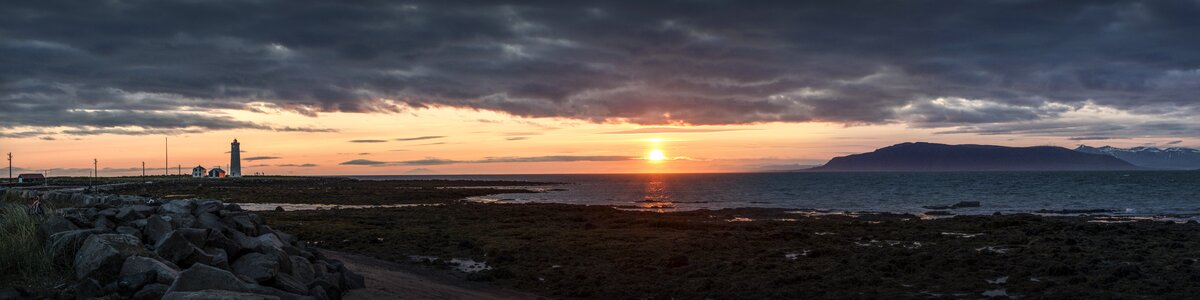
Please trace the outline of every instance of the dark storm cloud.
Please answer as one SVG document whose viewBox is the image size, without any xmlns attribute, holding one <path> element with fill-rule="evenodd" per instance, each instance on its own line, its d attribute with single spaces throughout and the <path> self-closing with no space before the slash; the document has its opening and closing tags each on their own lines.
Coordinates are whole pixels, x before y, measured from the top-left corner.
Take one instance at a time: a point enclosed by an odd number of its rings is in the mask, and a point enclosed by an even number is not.
<svg viewBox="0 0 1200 300">
<path fill-rule="evenodd" d="M 954 127 L 959 131 L 993 132 L 1010 123 L 1053 125 L 1064 112 L 1088 103 L 1145 115 L 1171 115 L 1197 111 L 1200 80 L 1199 2 L 1186 0 L 1114 1 L 785 1 L 781 2 L 705 1 L 521 1 L 513 3 L 434 1 L 397 2 L 186 1 L 37 1 L 7 1 L 0 12 L 0 127 L 141 127 L 145 129 L 271 129 L 267 126 L 205 113 L 215 109 L 256 110 L 246 103 L 261 100 L 271 107 L 312 115 L 322 112 L 399 112 L 411 107 L 447 106 L 500 111 L 523 117 L 562 117 L 597 122 L 626 121 L 639 124 L 726 124 L 823 121 L 853 124 L 902 122 L 918 127 Z M 1167 135 L 1175 129 L 1127 125 L 1138 134 Z"/>
<path fill-rule="evenodd" d="M 339 165 L 391 166 L 395 165 L 406 166 L 417 166 L 440 165 L 482 163 L 519 163 L 542 162 L 579 162 L 592 161 L 597 162 L 634 160 L 640 158 L 631 156 L 538 156 L 534 157 L 489 157 L 477 160 L 454 160 L 435 158 L 428 158 L 419 160 L 397 161 L 390 162 L 359 159 L 343 162 Z"/>
<path fill-rule="evenodd" d="M 439 139 L 447 137 L 445 136 L 421 136 L 419 137 L 398 138 L 394 140 L 401 141 L 415 141 L 420 140 Z"/>
</svg>

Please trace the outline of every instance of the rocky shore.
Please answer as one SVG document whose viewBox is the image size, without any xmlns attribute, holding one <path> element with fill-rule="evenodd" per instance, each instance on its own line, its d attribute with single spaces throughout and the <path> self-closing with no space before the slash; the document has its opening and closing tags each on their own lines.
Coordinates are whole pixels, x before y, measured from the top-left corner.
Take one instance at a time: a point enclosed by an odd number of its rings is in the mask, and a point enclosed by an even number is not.
<svg viewBox="0 0 1200 300">
<path fill-rule="evenodd" d="M 162 200 L 138 196 L 10 189 L 3 191 L 6 198 L 29 199 L 37 195 L 57 208 L 38 225 L 38 234 L 55 264 L 74 278 L 73 282 L 55 289 L 35 289 L 17 288 L 0 291 L 0 298 L 13 297 L 41 299 L 338 299 L 349 290 L 364 287 L 364 279 L 336 260 L 329 259 L 294 236 L 271 228 L 258 215 L 244 211 L 238 205 L 203 199 Z"/>
</svg>

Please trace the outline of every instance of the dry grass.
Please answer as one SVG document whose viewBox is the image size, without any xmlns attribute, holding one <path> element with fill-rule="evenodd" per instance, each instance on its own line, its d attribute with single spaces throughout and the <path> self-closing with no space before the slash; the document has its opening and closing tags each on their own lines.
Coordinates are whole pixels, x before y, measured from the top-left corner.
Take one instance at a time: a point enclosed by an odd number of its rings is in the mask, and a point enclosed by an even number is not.
<svg viewBox="0 0 1200 300">
<path fill-rule="evenodd" d="M 49 287 L 62 282 L 67 273 L 52 266 L 52 261 L 38 236 L 38 226 L 44 217 L 28 214 L 29 206 L 20 204 L 13 204 L 15 199 L 6 196 L 0 210 L 0 256 L 0 281 L 0 285 L 11 286 Z M 48 215 L 52 209 L 46 208 Z"/>
</svg>

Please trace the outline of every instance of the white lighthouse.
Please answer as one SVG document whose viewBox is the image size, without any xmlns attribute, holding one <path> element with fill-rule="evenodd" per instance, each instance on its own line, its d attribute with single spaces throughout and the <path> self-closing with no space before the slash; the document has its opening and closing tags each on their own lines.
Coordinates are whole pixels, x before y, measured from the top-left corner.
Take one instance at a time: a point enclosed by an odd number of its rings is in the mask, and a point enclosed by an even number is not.
<svg viewBox="0 0 1200 300">
<path fill-rule="evenodd" d="M 231 144 L 231 161 L 229 166 L 229 170 L 228 177 L 241 177 L 240 158 L 240 146 L 239 142 L 235 139 Z"/>
</svg>

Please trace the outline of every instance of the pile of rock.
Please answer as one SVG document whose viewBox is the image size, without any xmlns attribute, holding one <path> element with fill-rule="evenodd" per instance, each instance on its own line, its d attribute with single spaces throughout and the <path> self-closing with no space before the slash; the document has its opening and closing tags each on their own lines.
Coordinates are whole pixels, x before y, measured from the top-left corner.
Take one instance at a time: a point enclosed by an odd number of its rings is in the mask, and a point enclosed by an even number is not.
<svg viewBox="0 0 1200 300">
<path fill-rule="evenodd" d="M 72 270 L 79 283 L 63 290 L 60 298 L 88 299 L 98 297 L 148 299 L 339 299 L 345 291 L 364 287 L 364 278 L 346 269 L 339 261 L 328 259 L 293 236 L 267 227 L 259 216 L 242 210 L 238 205 L 212 200 L 189 199 L 160 202 L 150 200 L 137 203 L 122 201 L 86 201 L 92 204 L 83 207 L 59 209 L 42 223 L 38 231 L 56 264 Z"/>
</svg>

